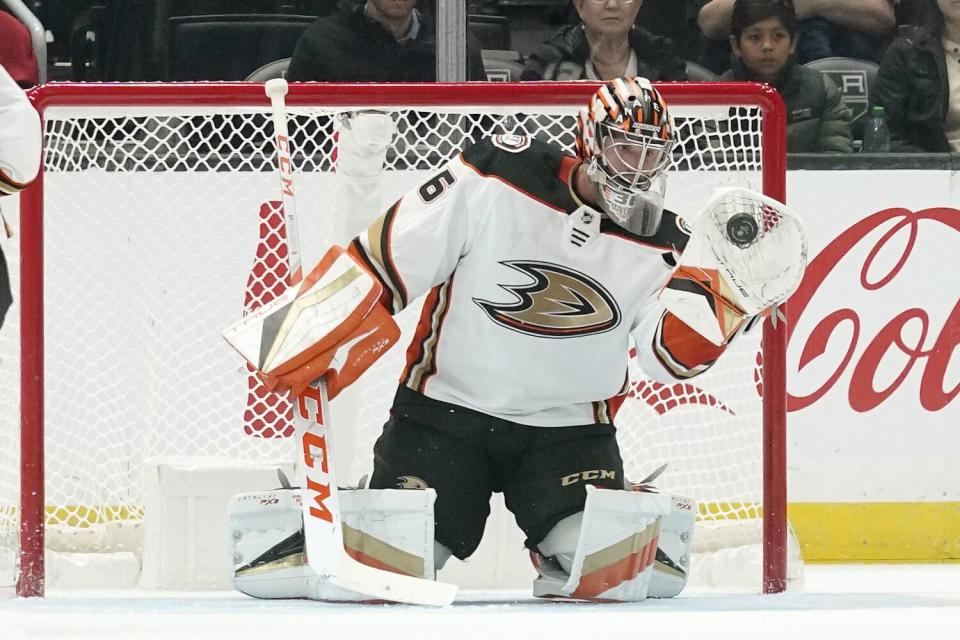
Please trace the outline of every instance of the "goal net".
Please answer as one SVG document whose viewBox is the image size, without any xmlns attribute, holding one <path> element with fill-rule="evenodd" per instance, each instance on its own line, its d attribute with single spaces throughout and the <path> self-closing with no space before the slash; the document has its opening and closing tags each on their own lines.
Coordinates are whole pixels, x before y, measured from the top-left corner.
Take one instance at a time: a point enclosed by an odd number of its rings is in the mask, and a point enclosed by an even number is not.
<svg viewBox="0 0 960 640">
<path fill-rule="evenodd" d="M 147 492 L 163 478 L 164 461 L 178 460 L 199 471 L 196 490 L 201 496 L 218 469 L 247 464 L 289 464 L 294 460 L 289 402 L 264 390 L 220 337 L 225 326 L 282 291 L 286 267 L 283 223 L 268 101 L 259 85 L 213 84 L 205 85 L 52 85 L 34 91 L 44 118 L 45 150 L 43 180 L 22 195 L 19 235 L 5 245 L 17 300 L 0 335 L 0 586 L 11 588 L 20 575 L 20 593 L 42 591 L 44 547 L 48 570 L 57 555 L 128 553 L 144 564 L 144 538 L 151 537 Z M 393 201 L 478 138 L 500 132 L 530 135 L 574 151 L 574 113 L 596 87 L 588 83 L 541 83 L 528 85 L 292 86 L 288 102 L 305 265 L 316 261 L 330 243 L 345 243 Z M 700 505 L 699 548 L 722 544 L 706 533 L 716 528 L 748 532 L 742 543 L 761 540 L 761 516 L 767 513 L 766 589 L 782 587 L 785 511 L 782 405 L 782 325 L 745 334 L 713 370 L 685 384 L 663 385 L 637 378 L 616 420 L 628 478 L 638 480 L 668 462 L 658 487 L 697 498 Z M 678 123 L 678 148 L 667 187 L 667 208 L 691 217 L 718 186 L 741 185 L 783 199 L 784 139 L 779 101 L 754 86 L 692 83 L 661 86 Z M 372 446 L 387 416 L 405 352 L 395 348 L 334 404 L 335 457 L 341 482 L 355 482 L 372 468 Z M 396 127 L 372 173 L 346 168 L 339 130 L 345 118 L 366 110 L 387 113 Z M 397 318 L 407 337 L 420 307 L 414 303 Z M 504 563 L 525 563 L 521 549 L 512 548 Z"/>
</svg>

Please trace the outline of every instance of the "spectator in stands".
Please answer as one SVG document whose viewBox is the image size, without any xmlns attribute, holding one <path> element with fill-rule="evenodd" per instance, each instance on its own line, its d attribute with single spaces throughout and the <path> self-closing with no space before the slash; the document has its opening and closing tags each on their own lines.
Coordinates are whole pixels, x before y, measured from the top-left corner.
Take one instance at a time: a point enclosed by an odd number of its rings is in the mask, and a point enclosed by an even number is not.
<svg viewBox="0 0 960 640">
<path fill-rule="evenodd" d="M 721 80 L 757 81 L 769 83 L 779 91 L 787 105 L 787 152 L 852 152 L 852 142 L 850 127 L 851 113 L 842 103 L 840 91 L 825 74 L 799 65 L 793 57 L 797 42 L 797 16 L 790 0 L 735 0 L 732 10 L 730 43 L 734 54 L 733 68 L 722 76 Z"/>
<path fill-rule="evenodd" d="M 796 48 L 798 61 L 802 64 L 817 59 L 834 56 L 843 56 L 878 61 L 895 28 L 894 0 L 793 0 L 793 5 L 798 17 L 797 40 Z M 699 24 L 705 38 L 720 40 L 727 38 L 730 32 L 730 19 L 734 0 L 710 0 L 700 9 Z"/>
<path fill-rule="evenodd" d="M 38 84 L 38 64 L 32 48 L 32 43 L 29 31 L 19 20 L 7 12 L 0 10 L 0 63 L 21 88 L 27 88 Z"/>
<path fill-rule="evenodd" d="M 564 26 L 552 38 L 538 46 L 530 53 L 521 76 L 521 80 L 576 80 L 581 79 L 608 80 L 623 76 L 642 76 L 652 80 L 687 80 L 685 62 L 675 54 L 672 42 L 636 26 L 634 22 L 643 0 L 572 0 L 581 24 Z"/>
<path fill-rule="evenodd" d="M 308 28 L 300 38 L 293 54 L 286 78 L 292 81 L 317 81 L 362 82 L 366 81 L 401 82 L 428 82 L 436 80 L 436 26 L 431 18 L 415 9 L 416 0 L 340 0 L 334 12 L 320 18 Z M 486 80 L 479 43 L 468 32 L 467 79 L 472 80 Z"/>
<path fill-rule="evenodd" d="M 956 0 L 936 0 L 936 9 L 930 12 L 928 23 L 923 26 L 910 28 L 893 42 L 883 58 L 873 89 L 873 102 L 885 108 L 892 137 L 892 151 L 960 152 L 960 2 Z"/>
<path fill-rule="evenodd" d="M 697 20 L 700 7 L 704 4 L 705 0 L 642 0 L 636 23 L 651 33 L 668 38 L 674 43 L 675 51 L 678 56 L 691 61 L 699 61 L 702 52 L 703 40 Z"/>
</svg>

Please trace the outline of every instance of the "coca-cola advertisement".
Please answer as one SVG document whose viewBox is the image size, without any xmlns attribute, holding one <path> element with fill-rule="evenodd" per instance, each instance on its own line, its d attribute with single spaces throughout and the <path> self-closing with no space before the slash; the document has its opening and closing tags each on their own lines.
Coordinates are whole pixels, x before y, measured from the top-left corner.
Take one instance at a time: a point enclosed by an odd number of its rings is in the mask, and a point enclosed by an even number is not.
<svg viewBox="0 0 960 640">
<path fill-rule="evenodd" d="M 789 302 L 788 397 L 790 500 L 796 502 L 954 501 L 960 498 L 960 471 L 955 461 L 960 442 L 960 278 L 960 179 L 946 171 L 827 171 L 790 173 L 788 185 L 788 204 L 804 217 L 810 236 L 810 259 L 802 285 Z"/>
</svg>

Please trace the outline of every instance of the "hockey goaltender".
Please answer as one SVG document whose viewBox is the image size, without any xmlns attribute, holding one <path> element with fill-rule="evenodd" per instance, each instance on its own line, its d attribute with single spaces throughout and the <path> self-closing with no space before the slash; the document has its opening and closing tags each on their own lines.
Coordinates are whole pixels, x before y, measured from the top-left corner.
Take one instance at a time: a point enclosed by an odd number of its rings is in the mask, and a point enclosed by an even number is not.
<svg viewBox="0 0 960 640">
<path fill-rule="evenodd" d="M 745 189 L 720 189 L 689 226 L 663 204 L 677 131 L 663 96 L 645 79 L 625 76 L 602 85 L 577 116 L 577 156 L 534 138 L 504 134 L 478 141 L 399 200 L 345 249 L 334 247 L 297 287 L 224 334 L 273 390 L 301 395 L 323 376 L 331 398 L 357 377 L 400 335 L 391 317 L 420 295 L 427 295 L 388 420 L 375 446 L 373 474 L 367 487 L 340 491 L 334 521 L 343 525 L 331 546 L 344 546 L 352 559 L 377 570 L 343 581 L 335 563 L 319 572 L 312 567 L 316 556 L 339 551 L 311 545 L 312 520 L 332 517 L 324 502 L 331 489 L 306 478 L 310 496 L 296 488 L 234 497 L 231 514 L 236 589 L 258 597 L 348 601 L 395 600 L 436 604 L 444 602 L 373 583 L 386 571 L 431 581 L 449 557 L 469 558 L 481 540 L 492 492 L 501 492 L 523 533 L 538 576 L 532 588 L 537 597 L 626 602 L 677 595 L 685 585 L 697 504 L 692 498 L 657 492 L 626 481 L 615 432 L 615 415 L 628 390 L 628 345 L 634 341 L 641 370 L 650 378 L 670 384 L 701 374 L 722 356 L 729 342 L 797 288 L 806 260 L 805 230 L 799 220 L 781 204 Z M 306 465 L 329 472 L 322 434 L 304 448 Z"/>
</svg>

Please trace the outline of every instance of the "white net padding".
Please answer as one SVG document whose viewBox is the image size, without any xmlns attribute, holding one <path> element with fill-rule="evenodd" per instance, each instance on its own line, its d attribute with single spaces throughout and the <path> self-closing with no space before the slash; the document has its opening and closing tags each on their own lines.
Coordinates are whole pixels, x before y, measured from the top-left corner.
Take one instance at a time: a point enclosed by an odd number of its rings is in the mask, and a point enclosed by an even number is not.
<svg viewBox="0 0 960 640">
<path fill-rule="evenodd" d="M 49 548 L 109 550 L 137 543 L 111 538 L 112 524 L 143 519 L 143 461 L 166 456 L 211 456 L 240 459 L 294 458 L 287 402 L 262 390 L 219 334 L 242 313 L 266 301 L 281 289 L 286 267 L 270 116 L 266 107 L 172 107 L 158 106 L 56 106 L 45 111 L 44 248 L 46 506 Z M 699 499 L 704 519 L 756 518 L 763 492 L 759 333 L 743 338 L 712 371 L 688 383 L 670 387 L 637 380 L 617 419 L 628 478 L 639 479 L 664 461 L 671 464 L 660 486 Z M 377 181 L 354 184 L 334 173 L 337 149 L 334 118 L 369 106 L 337 108 L 289 107 L 305 264 L 316 261 L 331 242 L 344 243 L 392 200 L 480 137 L 499 132 L 527 133 L 572 151 L 575 107 L 389 108 L 398 130 Z M 723 107 L 675 108 L 681 154 L 676 158 L 667 190 L 667 208 L 691 216 L 718 185 L 737 185 L 761 189 L 760 110 Z M 373 444 L 388 414 L 404 354 L 404 341 L 333 405 L 340 480 L 352 482 L 370 470 Z M 19 521 L 19 308 L 15 304 L 0 337 L 0 586 L 12 575 Z M 19 251 L 15 241 L 5 246 L 17 292 Z M 409 335 L 419 309 L 415 303 L 397 319 Z"/>
</svg>

